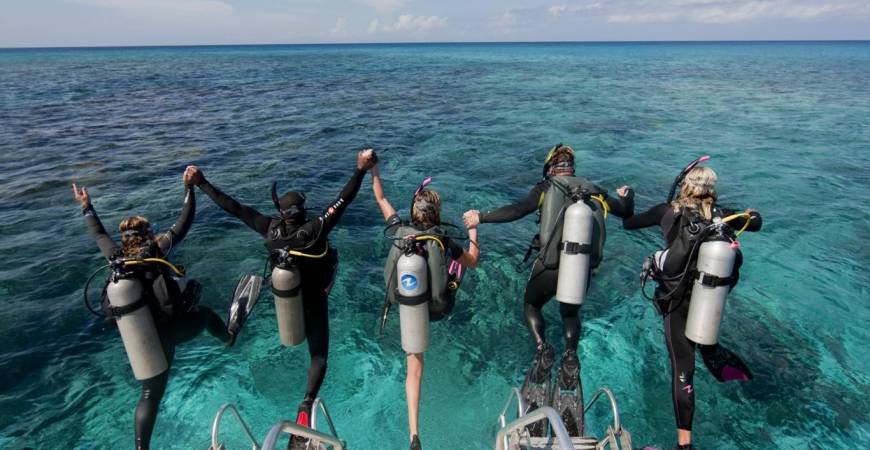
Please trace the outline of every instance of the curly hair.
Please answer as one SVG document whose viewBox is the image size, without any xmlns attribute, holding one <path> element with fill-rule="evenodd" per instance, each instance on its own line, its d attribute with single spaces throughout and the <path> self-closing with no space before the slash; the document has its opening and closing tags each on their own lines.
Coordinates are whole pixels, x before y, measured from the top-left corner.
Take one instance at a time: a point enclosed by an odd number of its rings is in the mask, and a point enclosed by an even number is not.
<svg viewBox="0 0 870 450">
<path fill-rule="evenodd" d="M 441 206 L 440 196 L 434 190 L 423 190 L 415 196 L 411 214 L 412 221 L 425 228 L 430 228 L 441 224 L 440 214 Z"/>
<path fill-rule="evenodd" d="M 133 256 L 140 255 L 149 251 L 155 242 L 155 237 L 151 229 L 150 221 L 142 216 L 133 216 L 123 219 L 119 225 L 119 230 L 121 233 L 122 252 L 124 256 Z"/>
</svg>

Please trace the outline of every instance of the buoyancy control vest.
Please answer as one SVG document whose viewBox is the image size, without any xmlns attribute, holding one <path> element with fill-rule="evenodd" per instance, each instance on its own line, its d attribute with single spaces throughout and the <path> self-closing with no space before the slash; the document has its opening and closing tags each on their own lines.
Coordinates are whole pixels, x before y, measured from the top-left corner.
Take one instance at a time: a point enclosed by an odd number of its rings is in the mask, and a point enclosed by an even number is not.
<svg viewBox="0 0 870 450">
<path fill-rule="evenodd" d="M 396 304 L 408 301 L 418 304 L 428 301 L 429 307 L 430 321 L 437 321 L 450 313 L 455 303 L 456 284 L 451 282 L 451 277 L 448 272 L 449 262 L 443 230 L 438 226 L 423 230 L 404 222 L 394 231 L 394 236 L 398 238 L 414 236 L 414 240 L 395 240 L 391 246 L 384 267 L 385 292 L 390 303 Z M 407 251 L 417 251 L 425 258 L 427 264 L 429 288 L 425 298 L 409 300 L 404 299 L 399 295 L 397 287 L 397 265 L 400 257 Z M 408 249 L 406 245 L 415 245 L 418 249 Z"/>
<path fill-rule="evenodd" d="M 662 314 L 670 311 L 666 308 L 672 299 L 683 301 L 698 275 L 697 265 L 700 247 L 707 242 L 723 242 L 732 243 L 735 239 L 734 231 L 726 226 L 713 226 L 728 214 L 717 207 L 713 207 L 711 220 L 706 219 L 695 209 L 684 209 L 674 214 L 673 225 L 667 238 L 669 244 L 666 248 L 647 258 L 641 278 L 643 288 L 645 281 L 649 279 L 655 280 L 660 284 L 655 297 L 657 307 Z M 739 281 L 739 271 L 743 258 L 739 248 L 735 248 L 736 256 L 730 276 L 722 277 L 706 276 L 702 283 L 711 286 L 728 286 L 731 290 Z"/>
<path fill-rule="evenodd" d="M 113 263 L 123 267 L 124 277 L 130 279 L 136 279 L 141 283 L 143 299 L 149 308 L 156 324 L 161 325 L 169 323 L 185 314 L 198 303 L 201 290 L 199 283 L 174 273 L 167 265 L 156 263 L 147 263 L 148 258 L 127 258 L 117 257 Z M 106 289 L 112 280 L 118 274 L 114 274 L 106 280 L 101 305 L 103 313 L 110 319 L 115 318 L 126 313 L 113 308 L 110 304 Z M 123 261 L 136 261 L 138 260 L 146 261 L 145 263 L 124 266 Z"/>
<path fill-rule="evenodd" d="M 591 196 L 598 196 L 598 200 L 590 198 L 586 203 L 592 209 L 594 220 L 592 245 L 590 261 L 590 268 L 595 269 L 600 263 L 603 256 L 603 246 L 606 238 L 605 219 L 605 206 L 603 195 L 606 191 L 583 177 L 565 176 L 554 176 L 549 179 L 549 186 L 539 201 L 540 224 L 538 237 L 540 252 L 538 257 L 546 269 L 555 269 L 559 267 L 560 248 L 565 210 L 574 203 L 571 194 L 584 191 Z"/>
</svg>

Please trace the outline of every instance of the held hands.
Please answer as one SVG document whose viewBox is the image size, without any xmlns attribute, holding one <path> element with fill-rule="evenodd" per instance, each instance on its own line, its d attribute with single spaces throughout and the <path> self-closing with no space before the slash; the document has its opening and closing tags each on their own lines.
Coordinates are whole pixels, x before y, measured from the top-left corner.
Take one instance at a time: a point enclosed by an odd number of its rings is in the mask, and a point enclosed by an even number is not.
<svg viewBox="0 0 870 450">
<path fill-rule="evenodd" d="M 74 182 L 72 186 L 73 191 L 75 200 L 80 204 L 82 208 L 86 208 L 90 203 L 90 198 L 85 186 L 83 186 L 79 190 Z"/>
<path fill-rule="evenodd" d="M 463 220 L 465 225 L 469 230 L 476 229 L 480 222 L 480 215 L 479 210 L 469 210 L 463 214 Z"/>
<path fill-rule="evenodd" d="M 629 186 L 628 185 L 624 185 L 616 190 L 617 194 L 622 198 L 626 198 L 628 196 L 632 193 L 633 193 L 633 189 Z"/>
<path fill-rule="evenodd" d="M 201 170 L 198 166 L 192 165 L 188 165 L 183 174 L 183 181 L 185 185 L 195 185 L 197 186 L 204 182 L 205 178 Z"/>
<path fill-rule="evenodd" d="M 376 166 L 378 160 L 376 153 L 373 149 L 369 148 L 358 152 L 357 159 L 357 168 L 361 170 L 369 170 Z"/>
</svg>

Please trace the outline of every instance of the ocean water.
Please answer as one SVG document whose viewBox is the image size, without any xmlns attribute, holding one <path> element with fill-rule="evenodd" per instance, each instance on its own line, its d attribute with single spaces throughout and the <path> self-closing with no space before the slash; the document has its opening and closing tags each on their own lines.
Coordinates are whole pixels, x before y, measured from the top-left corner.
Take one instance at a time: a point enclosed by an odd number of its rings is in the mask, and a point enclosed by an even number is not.
<svg viewBox="0 0 870 450">
<path fill-rule="evenodd" d="M 740 284 L 729 297 L 721 338 L 753 368 L 755 381 L 720 385 L 699 365 L 696 377 L 695 442 L 702 449 L 870 448 L 870 358 L 868 352 L 870 261 L 870 42 L 808 43 L 506 44 L 136 48 L 0 51 L 0 380 L 0 448 L 131 448 L 133 410 L 139 394 L 116 330 L 107 330 L 82 307 L 82 287 L 87 276 L 103 263 L 71 196 L 70 182 L 86 185 L 107 228 L 114 231 L 123 216 L 143 213 L 164 230 L 174 221 L 182 198 L 181 172 L 187 164 L 199 164 L 211 181 L 246 204 L 270 212 L 269 184 L 306 191 L 311 205 L 324 205 L 335 196 L 353 169 L 355 151 L 371 145 L 380 152 L 388 197 L 402 207 L 422 177 L 431 176 L 444 201 L 444 219 L 458 223 L 466 208 L 488 209 L 521 198 L 539 178 L 545 150 L 560 141 L 578 150 L 577 172 L 612 190 L 626 183 L 636 187 L 638 212 L 662 200 L 679 168 L 700 154 L 712 154 L 722 204 L 761 211 L 765 230 L 742 238 L 746 259 Z M 530 216 L 511 224 L 481 226 L 482 263 L 465 280 L 453 317 L 433 325 L 422 394 L 421 439 L 426 449 L 484 449 L 493 447 L 497 416 L 512 386 L 518 385 L 534 351 L 520 312 L 526 274 L 514 270 L 536 225 Z M 355 449 L 407 449 L 404 367 L 395 313 L 384 336 L 375 333 L 382 299 L 382 266 L 388 246 L 381 237 L 382 223 L 368 179 L 331 238 L 342 260 L 330 300 L 331 348 L 328 373 L 322 391 L 340 434 Z M 643 258 L 661 245 L 657 229 L 628 233 L 611 217 L 604 261 L 583 308 L 582 379 L 588 394 L 603 384 L 613 389 L 636 446 L 671 447 L 675 442 L 669 367 L 660 319 L 638 289 L 637 274 Z M 223 402 L 235 403 L 260 439 L 278 419 L 292 418 L 303 393 L 308 357 L 306 347 L 282 348 L 278 342 L 271 303 L 266 292 L 235 348 L 227 350 L 207 334 L 179 347 L 154 435 L 153 448 L 207 448 L 212 417 Z M 205 285 L 203 302 L 223 315 L 239 275 L 261 271 L 265 251 L 259 237 L 200 194 L 197 222 L 174 258 Z M 558 309 L 553 301 L 545 309 L 549 338 L 561 349 Z M 239 429 L 228 420 L 223 437 L 229 448 L 245 448 Z M 587 420 L 599 431 L 610 420 L 607 407 L 596 406 Z"/>
</svg>

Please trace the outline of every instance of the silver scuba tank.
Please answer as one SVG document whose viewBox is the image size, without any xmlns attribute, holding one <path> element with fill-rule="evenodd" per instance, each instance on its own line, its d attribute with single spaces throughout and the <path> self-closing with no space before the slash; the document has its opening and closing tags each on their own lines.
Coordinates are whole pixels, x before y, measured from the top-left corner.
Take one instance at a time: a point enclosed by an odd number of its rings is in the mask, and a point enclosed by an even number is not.
<svg viewBox="0 0 870 450">
<path fill-rule="evenodd" d="M 584 302 L 587 291 L 592 244 L 594 217 L 592 209 L 582 201 L 578 201 L 566 209 L 564 217 L 559 263 L 556 297 L 559 302 L 580 305 Z"/>
<path fill-rule="evenodd" d="M 429 337 L 429 314 L 428 295 L 429 291 L 428 268 L 426 260 L 419 254 L 403 255 L 398 258 L 397 266 L 398 296 L 402 348 L 407 353 L 422 353 L 427 350 L 430 342 Z"/>
<path fill-rule="evenodd" d="M 294 267 L 287 268 L 274 267 L 271 279 L 276 311 L 276 316 L 279 334 L 282 345 L 287 346 L 294 346 L 304 342 L 306 337 L 302 296 L 300 287 L 301 281 L 299 271 Z"/>
<path fill-rule="evenodd" d="M 731 276 L 736 258 L 736 251 L 729 242 L 721 241 L 707 241 L 700 245 L 696 264 L 698 275 L 694 282 L 690 302 L 685 332 L 686 337 L 699 344 L 712 345 L 717 343 L 726 297 L 730 289 L 728 283 L 710 283 L 710 276 L 718 278 L 727 278 Z"/>
<path fill-rule="evenodd" d="M 152 315 L 147 305 L 143 304 L 136 309 L 116 317 L 116 322 L 130 363 L 136 380 L 145 380 L 161 374 L 169 368 Z M 143 295 L 143 288 L 141 282 L 136 279 L 113 279 L 106 287 L 107 296 L 111 306 L 115 308 L 128 307 L 141 299 Z"/>
</svg>

